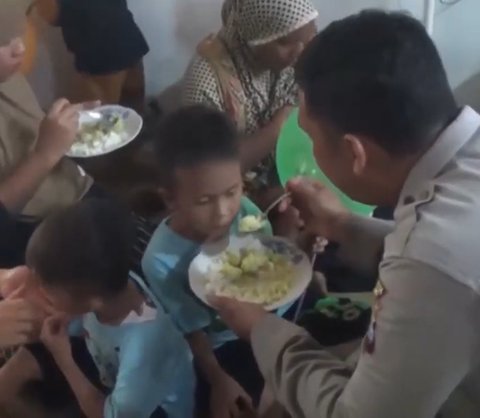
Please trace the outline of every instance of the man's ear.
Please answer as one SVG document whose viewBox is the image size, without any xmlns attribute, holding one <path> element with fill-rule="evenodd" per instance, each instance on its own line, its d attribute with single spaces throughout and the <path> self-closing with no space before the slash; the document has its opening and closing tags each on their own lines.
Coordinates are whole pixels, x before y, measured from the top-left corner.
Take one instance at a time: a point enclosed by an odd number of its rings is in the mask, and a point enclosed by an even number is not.
<svg viewBox="0 0 480 418">
<path fill-rule="evenodd" d="M 168 210 L 170 210 L 170 211 L 175 209 L 175 205 L 173 193 L 172 191 L 164 187 L 161 187 L 157 189 L 157 190 L 164 203 L 166 204 Z"/>
<path fill-rule="evenodd" d="M 367 154 L 362 140 L 358 136 L 350 134 L 346 134 L 343 138 L 345 146 L 347 147 L 348 151 L 351 155 L 352 163 L 352 172 L 357 176 L 362 174 L 365 170 L 367 163 Z"/>
</svg>

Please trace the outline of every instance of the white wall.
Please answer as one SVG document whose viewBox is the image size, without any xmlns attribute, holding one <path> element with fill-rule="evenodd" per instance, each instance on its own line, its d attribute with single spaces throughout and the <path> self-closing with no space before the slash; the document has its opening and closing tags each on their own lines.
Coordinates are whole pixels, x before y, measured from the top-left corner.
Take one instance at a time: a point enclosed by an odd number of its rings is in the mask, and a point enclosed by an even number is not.
<svg viewBox="0 0 480 418">
<path fill-rule="evenodd" d="M 155 95 L 177 81 L 181 76 L 194 50 L 196 43 L 204 36 L 218 28 L 220 23 L 219 17 L 222 0 L 129 0 L 129 4 L 151 47 L 151 52 L 146 58 L 147 92 L 151 95 Z M 480 26 L 477 21 L 480 14 L 480 0 L 461 0 L 459 4 L 447 8 L 439 5 L 438 12 L 436 17 L 434 38 L 444 59 L 452 85 L 456 87 L 480 72 Z M 55 97 L 68 89 L 71 58 L 67 55 L 58 30 L 42 26 L 42 42 L 38 61 L 31 78 L 33 84 L 43 104 L 47 104 Z M 408 10 L 418 18 L 423 18 L 423 0 L 314 0 L 320 12 L 319 27 L 323 27 L 331 21 L 340 18 L 364 8 L 379 7 Z M 0 0 L 0 40 L 20 27 L 21 14 L 30 0 Z M 464 100 L 473 100 L 470 94 L 477 92 L 471 85 L 464 90 L 469 93 Z"/>
</svg>

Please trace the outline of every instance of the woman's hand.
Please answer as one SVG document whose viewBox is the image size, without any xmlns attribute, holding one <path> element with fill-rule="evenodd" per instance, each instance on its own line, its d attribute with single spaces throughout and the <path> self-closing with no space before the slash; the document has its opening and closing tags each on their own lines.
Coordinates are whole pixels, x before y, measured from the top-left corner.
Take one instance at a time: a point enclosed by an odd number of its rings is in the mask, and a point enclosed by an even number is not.
<svg viewBox="0 0 480 418">
<path fill-rule="evenodd" d="M 347 209 L 343 207 L 336 195 L 321 183 L 315 180 L 304 178 L 298 178 L 291 181 L 287 184 L 287 189 L 291 194 L 292 205 L 297 208 L 308 232 L 325 238 L 331 241 L 340 242 L 344 223 L 352 216 Z M 286 210 L 288 206 L 288 202 L 282 202 L 278 210 Z"/>
</svg>

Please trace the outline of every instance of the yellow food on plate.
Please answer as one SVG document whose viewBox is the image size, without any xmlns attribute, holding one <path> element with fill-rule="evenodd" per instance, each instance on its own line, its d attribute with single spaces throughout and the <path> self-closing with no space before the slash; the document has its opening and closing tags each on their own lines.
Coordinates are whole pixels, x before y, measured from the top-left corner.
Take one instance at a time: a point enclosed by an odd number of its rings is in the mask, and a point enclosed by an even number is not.
<svg viewBox="0 0 480 418">
<path fill-rule="evenodd" d="M 239 226 L 239 232 L 245 233 L 249 233 L 259 231 L 263 226 L 265 221 L 264 220 L 261 216 L 249 215 L 240 219 Z"/>
<path fill-rule="evenodd" d="M 206 287 L 207 292 L 220 296 L 230 297 L 238 300 L 261 304 L 265 306 L 273 304 L 285 297 L 292 288 L 294 281 L 294 268 L 287 258 L 273 252 L 266 248 L 260 249 L 243 249 L 238 252 L 226 251 L 220 258 L 220 262 L 212 268 L 208 275 Z"/>
</svg>

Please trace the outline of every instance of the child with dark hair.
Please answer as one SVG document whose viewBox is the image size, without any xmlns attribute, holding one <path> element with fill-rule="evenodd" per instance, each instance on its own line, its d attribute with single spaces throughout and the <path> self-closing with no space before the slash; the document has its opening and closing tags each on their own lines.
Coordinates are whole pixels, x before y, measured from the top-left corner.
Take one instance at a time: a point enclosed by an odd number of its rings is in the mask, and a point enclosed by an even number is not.
<svg viewBox="0 0 480 418">
<path fill-rule="evenodd" d="M 203 243 L 218 240 L 230 234 L 238 234 L 239 219 L 248 215 L 261 215 L 260 210 L 247 198 L 243 196 L 242 172 L 237 131 L 231 121 L 222 112 L 197 105 L 181 109 L 169 116 L 162 124 L 156 146 L 156 153 L 160 175 L 160 187 L 161 193 L 171 212 L 171 216 L 161 223 L 152 237 L 144 256 L 142 266 L 148 282 L 190 344 L 199 373 L 200 384 L 197 398 L 201 412 L 207 410 L 210 398 L 210 411 L 213 416 L 237 416 L 239 408 L 250 406 L 257 401 L 263 388 L 263 381 L 254 360 L 248 344 L 237 340 L 235 336 L 217 317 L 215 312 L 196 299 L 189 289 L 188 280 L 188 265 L 198 253 Z M 263 233 L 272 234 L 270 224 L 265 223 Z M 286 307 L 280 313 L 286 312 Z"/>
<path fill-rule="evenodd" d="M 63 315 L 47 319 L 44 324 L 41 338 L 44 345 L 34 345 L 20 351 L 24 366 L 33 364 L 36 379 L 45 380 L 46 389 L 59 403 L 74 396 L 85 417 L 128 417 L 143 418 L 164 417 L 183 418 L 192 416 L 195 381 L 189 347 L 144 281 L 129 269 L 134 236 L 134 230 L 129 213 L 105 200 L 86 200 L 46 219 L 34 233 L 27 248 L 27 265 L 34 273 L 34 279 L 55 308 L 71 317 L 80 316 L 78 324 L 85 335 L 86 349 L 77 339 L 73 345 L 67 331 L 68 322 Z M 80 356 L 83 360 L 79 362 L 74 360 Z"/>
</svg>

